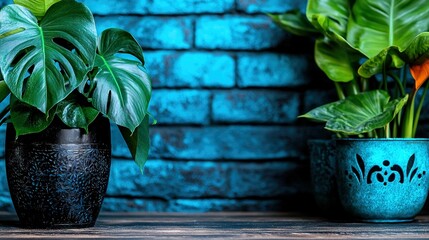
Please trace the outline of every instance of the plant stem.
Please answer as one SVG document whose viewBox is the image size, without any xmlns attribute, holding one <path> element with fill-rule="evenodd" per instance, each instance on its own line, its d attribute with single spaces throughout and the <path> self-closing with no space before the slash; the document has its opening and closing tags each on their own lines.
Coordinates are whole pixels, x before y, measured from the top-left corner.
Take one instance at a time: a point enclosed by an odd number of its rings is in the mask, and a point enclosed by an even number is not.
<svg viewBox="0 0 429 240">
<path fill-rule="evenodd" d="M 387 123 L 385 127 L 385 136 L 383 137 L 387 138 L 390 138 L 390 123 Z"/>
<path fill-rule="evenodd" d="M 339 83 L 338 82 L 334 82 L 335 87 L 337 92 L 337 94 L 340 100 L 345 99 L 345 96 L 343 91 Z"/>
<path fill-rule="evenodd" d="M 413 135 L 415 136 L 417 129 L 418 124 L 421 112 L 427 92 L 429 85 L 428 83 L 425 83 L 426 86 L 425 87 L 421 98 L 420 99 L 419 105 L 418 105 L 414 120 L 413 127 Z"/>
<path fill-rule="evenodd" d="M 360 92 L 358 84 L 356 80 L 354 79 L 353 79 L 350 84 L 351 95 L 355 95 L 359 93 Z"/>
<path fill-rule="evenodd" d="M 406 107 L 404 120 L 403 124 L 402 135 L 403 138 L 412 138 L 414 137 L 413 133 L 414 115 L 414 109 L 416 92 L 414 91 L 413 91 L 410 96 L 410 97 L 407 102 Z"/>
<path fill-rule="evenodd" d="M 363 92 L 367 91 L 369 86 L 368 85 L 368 79 L 366 78 L 361 78 L 361 86 L 362 92 Z"/>
<path fill-rule="evenodd" d="M 402 97 L 405 96 L 406 93 L 405 92 L 404 86 L 402 84 L 401 80 L 396 74 L 390 73 L 389 76 L 392 77 L 395 81 L 398 87 L 399 87 L 400 93 Z"/>
</svg>

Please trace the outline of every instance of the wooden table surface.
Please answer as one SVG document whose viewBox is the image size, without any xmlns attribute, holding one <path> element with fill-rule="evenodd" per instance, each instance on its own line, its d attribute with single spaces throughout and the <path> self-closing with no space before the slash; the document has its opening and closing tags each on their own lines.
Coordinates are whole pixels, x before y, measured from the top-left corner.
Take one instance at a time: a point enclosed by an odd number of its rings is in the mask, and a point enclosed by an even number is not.
<svg viewBox="0 0 429 240">
<path fill-rule="evenodd" d="M 114 238 L 121 239 L 245 239 L 422 239 L 429 238 L 429 215 L 418 216 L 415 222 L 395 224 L 375 224 L 326 220 L 319 217 L 311 217 L 296 213 L 277 213 L 243 212 L 237 213 L 225 212 L 196 214 L 176 213 L 102 213 L 99 218 L 95 227 L 82 229 L 52 230 L 39 230 L 19 228 L 17 217 L 13 214 L 0 212 L 0 239 L 110 239 Z"/>
</svg>

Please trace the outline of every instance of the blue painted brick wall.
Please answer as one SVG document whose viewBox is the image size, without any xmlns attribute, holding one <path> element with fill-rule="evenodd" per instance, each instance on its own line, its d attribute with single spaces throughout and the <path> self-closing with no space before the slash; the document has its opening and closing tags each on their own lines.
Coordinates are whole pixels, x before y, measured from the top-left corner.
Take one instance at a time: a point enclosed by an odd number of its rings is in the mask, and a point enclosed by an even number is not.
<svg viewBox="0 0 429 240">
<path fill-rule="evenodd" d="M 129 152 L 116 127 L 112 127 L 113 157 L 111 176 L 107 194 L 103 207 L 104 211 L 261 211 L 311 209 L 306 203 L 313 204 L 310 192 L 306 139 L 328 136 L 321 127 L 298 119 L 298 115 L 323 102 L 328 102 L 334 95 L 328 89 L 329 82 L 319 73 L 312 60 L 312 43 L 290 35 L 276 27 L 264 13 L 269 12 L 282 12 L 297 8 L 304 9 L 307 2 L 299 0 L 141 0 L 82 0 L 95 14 L 98 32 L 110 27 L 124 28 L 132 33 L 144 49 L 147 68 L 152 78 L 154 90 L 150 110 L 159 123 L 151 127 L 151 143 L 150 158 L 142 175 L 132 160 Z M 4 161 L 0 161 L 0 210 L 13 211 L 5 176 Z M 0 157 L 4 157 L 4 126 L 0 130 Z M 11 1 L 0 0 L 0 6 Z"/>
</svg>

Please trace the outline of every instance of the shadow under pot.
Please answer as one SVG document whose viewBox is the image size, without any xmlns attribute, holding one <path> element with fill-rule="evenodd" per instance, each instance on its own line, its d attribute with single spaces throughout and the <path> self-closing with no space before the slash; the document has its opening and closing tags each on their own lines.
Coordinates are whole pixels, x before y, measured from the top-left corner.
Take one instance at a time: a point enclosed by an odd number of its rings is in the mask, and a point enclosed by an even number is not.
<svg viewBox="0 0 429 240">
<path fill-rule="evenodd" d="M 87 134 L 83 129 L 69 128 L 57 119 L 44 131 L 36 134 L 23 135 L 16 139 L 15 131 L 12 125 L 8 123 L 6 135 L 6 167 L 8 184 L 12 200 L 20 222 L 20 226 L 26 228 L 77 228 L 94 226 L 102 205 L 109 177 L 111 158 L 110 125 L 109 120 L 103 117 L 99 117 L 90 125 Z"/>
<path fill-rule="evenodd" d="M 391 139 L 336 139 L 337 181 L 340 200 L 344 210 L 354 219 L 365 222 L 406 222 L 413 221 L 416 215 L 420 213 L 425 203 L 427 197 L 429 184 L 429 168 L 428 139 L 408 139 L 395 138 Z"/>
</svg>

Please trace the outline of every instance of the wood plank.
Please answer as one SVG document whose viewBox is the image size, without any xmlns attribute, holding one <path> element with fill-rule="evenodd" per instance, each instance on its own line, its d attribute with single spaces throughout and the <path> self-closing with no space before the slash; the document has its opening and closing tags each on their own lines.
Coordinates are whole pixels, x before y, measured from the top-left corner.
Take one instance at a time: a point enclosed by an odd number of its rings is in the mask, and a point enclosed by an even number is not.
<svg viewBox="0 0 429 240">
<path fill-rule="evenodd" d="M 109 239 L 113 238 L 122 239 L 247 239 L 400 239 L 429 238 L 429 216 L 424 215 L 417 217 L 416 221 L 411 223 L 389 224 L 375 224 L 352 222 L 339 222 L 331 221 L 318 217 L 307 216 L 297 213 L 239 212 L 218 212 L 212 213 L 191 214 L 187 213 L 102 213 L 95 227 L 83 229 L 50 230 L 28 229 L 19 228 L 17 217 L 9 213 L 0 213 L 0 239 L 82 239 Z"/>
</svg>

